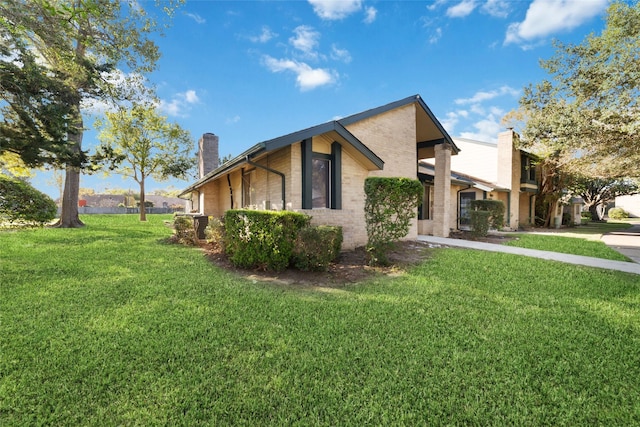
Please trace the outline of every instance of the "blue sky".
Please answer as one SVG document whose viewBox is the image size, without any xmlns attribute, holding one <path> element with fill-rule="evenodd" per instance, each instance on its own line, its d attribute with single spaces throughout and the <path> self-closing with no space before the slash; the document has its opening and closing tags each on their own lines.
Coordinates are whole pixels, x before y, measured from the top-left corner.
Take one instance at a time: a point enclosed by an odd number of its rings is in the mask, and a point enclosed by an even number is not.
<svg viewBox="0 0 640 427">
<path fill-rule="evenodd" d="M 546 77 L 538 62 L 553 55 L 552 39 L 568 43 L 580 43 L 588 33 L 600 33 L 608 0 L 469 0 L 395 1 L 354 0 L 264 1 L 188 1 L 174 16 L 172 27 L 156 40 L 163 55 L 150 79 L 156 85 L 162 113 L 190 131 L 195 141 L 207 131 L 220 137 L 220 155 L 237 155 L 256 143 L 416 94 L 420 94 L 451 136 L 494 141 L 501 130 L 500 119 L 509 111 L 516 108 L 523 87 Z M 82 176 L 81 186 L 101 191 L 106 188 L 137 189 L 137 185 L 118 176 Z M 47 174 L 40 173 L 31 181 L 36 187 L 57 198 L 58 192 Z M 189 182 L 173 180 L 165 183 L 147 182 L 148 191 L 165 187 L 184 188 Z M 96 132 L 86 132 L 84 147 L 95 145 Z M 142 7 L 152 7 L 153 1 L 141 1 Z"/>
</svg>

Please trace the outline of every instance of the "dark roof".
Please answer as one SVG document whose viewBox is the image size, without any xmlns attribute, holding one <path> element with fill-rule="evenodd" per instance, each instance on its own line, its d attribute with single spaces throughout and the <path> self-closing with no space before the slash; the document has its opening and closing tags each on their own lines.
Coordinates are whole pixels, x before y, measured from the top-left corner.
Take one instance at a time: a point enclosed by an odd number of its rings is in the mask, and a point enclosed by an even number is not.
<svg viewBox="0 0 640 427">
<path fill-rule="evenodd" d="M 346 129 L 346 126 L 386 112 L 397 108 L 416 103 L 436 127 L 443 136 L 442 140 L 450 145 L 455 153 L 459 152 L 458 148 L 428 107 L 419 95 L 415 95 L 397 101 L 337 120 L 331 121 L 266 141 L 257 144 L 236 157 L 226 162 L 207 174 L 185 189 L 179 196 L 187 194 L 205 183 L 227 172 L 245 162 L 262 154 L 282 148 L 311 137 L 328 133 L 335 132 L 377 169 L 383 169 L 384 162 L 364 144 Z"/>
</svg>

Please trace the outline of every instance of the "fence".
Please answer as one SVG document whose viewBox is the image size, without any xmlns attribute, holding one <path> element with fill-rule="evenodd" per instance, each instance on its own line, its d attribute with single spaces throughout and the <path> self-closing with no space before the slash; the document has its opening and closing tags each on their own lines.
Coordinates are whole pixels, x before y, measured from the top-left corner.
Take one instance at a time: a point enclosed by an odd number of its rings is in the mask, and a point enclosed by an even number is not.
<svg viewBox="0 0 640 427">
<path fill-rule="evenodd" d="M 78 213 L 81 214 L 139 214 L 140 210 L 136 207 L 78 207 Z M 163 214 L 179 212 L 184 212 L 184 208 L 158 207 L 149 207 L 145 209 L 147 214 Z M 58 207 L 58 214 L 59 216 L 62 210 Z"/>
</svg>

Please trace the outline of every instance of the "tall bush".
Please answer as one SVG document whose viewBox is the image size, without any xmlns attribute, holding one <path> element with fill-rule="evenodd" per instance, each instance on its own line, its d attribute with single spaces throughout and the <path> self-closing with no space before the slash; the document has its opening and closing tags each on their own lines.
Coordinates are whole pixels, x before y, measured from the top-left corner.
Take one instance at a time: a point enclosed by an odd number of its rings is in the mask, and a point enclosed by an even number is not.
<svg viewBox="0 0 640 427">
<path fill-rule="evenodd" d="M 365 216 L 368 239 L 366 248 L 370 264 L 377 264 L 381 265 L 388 264 L 387 252 L 395 242 L 408 234 L 411 221 L 417 214 L 417 210 L 423 191 L 423 186 L 419 181 L 406 178 L 370 177 L 365 180 Z"/>
<path fill-rule="evenodd" d="M 505 207 L 502 201 L 487 199 L 481 200 L 474 200 L 470 202 L 471 213 L 470 211 L 472 233 L 476 236 L 487 236 L 489 228 L 497 229 L 497 230 L 501 229 L 504 223 L 504 219 Z"/>
<path fill-rule="evenodd" d="M 21 222 L 43 224 L 51 221 L 56 217 L 57 211 L 57 207 L 54 201 L 48 196 L 34 188 L 26 182 L 0 174 L 0 222 L 8 222 L 10 223 Z"/>
<path fill-rule="evenodd" d="M 300 230 L 309 225 L 310 217 L 304 214 L 286 211 L 228 210 L 224 215 L 225 235 L 225 251 L 233 265 L 244 268 L 256 268 L 266 270 L 281 271 L 287 268 L 292 257 L 294 243 Z"/>
</svg>

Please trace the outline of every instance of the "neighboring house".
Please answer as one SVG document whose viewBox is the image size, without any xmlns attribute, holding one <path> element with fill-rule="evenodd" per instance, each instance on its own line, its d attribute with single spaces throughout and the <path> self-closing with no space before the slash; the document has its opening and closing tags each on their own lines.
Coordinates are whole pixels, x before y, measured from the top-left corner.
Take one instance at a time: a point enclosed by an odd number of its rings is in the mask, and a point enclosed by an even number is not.
<svg viewBox="0 0 640 427">
<path fill-rule="evenodd" d="M 259 143 L 223 165 L 217 166 L 217 136 L 205 133 L 199 142 L 199 156 L 200 178 L 179 196 L 188 199 L 186 211 L 202 215 L 221 217 L 227 209 L 248 208 L 298 211 L 311 215 L 313 224 L 338 225 L 343 227 L 345 249 L 365 245 L 367 238 L 364 211 L 365 200 L 364 182 L 367 177 L 375 176 L 419 178 L 418 160 L 433 159 L 431 178 L 425 188 L 429 198 L 427 215 L 413 221 L 407 238 L 416 238 L 418 231 L 440 236 L 448 236 L 455 223 L 456 214 L 450 212 L 452 205 L 451 158 L 460 150 L 418 94 L 380 107 Z"/>
<path fill-rule="evenodd" d="M 81 195 L 78 203 L 84 207 L 115 208 L 122 206 L 135 206 L 137 203 L 132 196 L 111 194 L 93 194 L 89 195 Z M 146 201 L 152 203 L 154 208 L 176 208 L 184 206 L 184 200 L 174 197 L 169 197 L 157 195 L 148 195 L 145 196 Z"/>
<path fill-rule="evenodd" d="M 615 207 L 621 208 L 625 211 L 629 213 L 629 216 L 635 218 L 640 217 L 640 194 L 631 195 L 619 196 L 615 198 Z"/>
<path fill-rule="evenodd" d="M 505 227 L 516 231 L 520 226 L 533 224 L 535 212 L 535 199 L 538 189 L 533 155 L 525 151 L 516 149 L 514 144 L 519 136 L 512 129 L 499 134 L 497 144 L 462 138 L 452 138 L 461 153 L 451 159 L 451 194 L 450 223 L 462 229 L 469 227 L 469 209 L 471 201 L 478 199 L 490 199 L 502 201 L 505 206 Z M 433 174 L 431 161 L 420 161 L 421 180 L 428 184 Z M 429 217 L 430 192 L 426 191 L 420 216 Z M 420 230 L 427 234 L 429 230 Z"/>
</svg>

